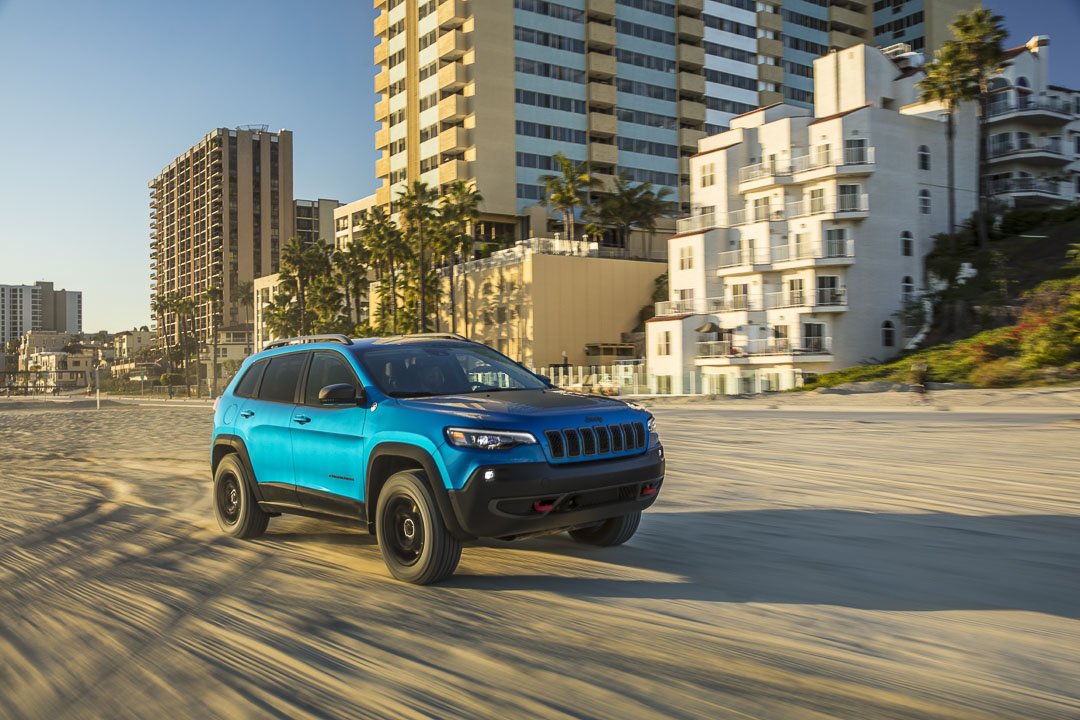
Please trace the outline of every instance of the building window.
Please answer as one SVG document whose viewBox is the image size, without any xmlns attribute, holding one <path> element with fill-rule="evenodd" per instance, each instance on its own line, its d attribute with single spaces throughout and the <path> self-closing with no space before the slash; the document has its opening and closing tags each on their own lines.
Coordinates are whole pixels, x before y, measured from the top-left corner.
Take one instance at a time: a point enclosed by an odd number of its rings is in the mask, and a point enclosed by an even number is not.
<svg viewBox="0 0 1080 720">
<path fill-rule="evenodd" d="M 679 263 L 679 270 L 689 270 L 693 268 L 693 251 L 691 246 L 685 246 L 680 248 Z"/>
<path fill-rule="evenodd" d="M 919 193 L 919 210 L 920 214 L 929 215 L 931 212 L 931 201 L 930 192 L 927 190 L 921 190 Z"/>
<path fill-rule="evenodd" d="M 824 193 L 824 189 L 812 189 L 810 192 L 810 213 L 819 213 L 824 212 L 825 208 Z"/>
<path fill-rule="evenodd" d="M 911 233 L 907 231 L 903 231 L 901 234 L 901 247 L 903 256 L 913 256 L 913 237 Z"/>
<path fill-rule="evenodd" d="M 702 166 L 701 185 L 703 187 L 707 187 L 715 185 L 715 164 L 709 163 Z M 1078 146 L 1080 146 L 1080 138 L 1078 138 Z"/>
<path fill-rule="evenodd" d="M 657 356 L 666 356 L 670 355 L 670 331 L 663 331 L 658 334 Z"/>
<path fill-rule="evenodd" d="M 904 276 L 902 280 L 902 300 L 906 303 L 912 301 L 914 298 L 914 283 L 911 276 Z"/>
<path fill-rule="evenodd" d="M 918 149 L 918 166 L 920 170 L 930 170 L 930 152 L 927 145 L 920 145 Z"/>
<path fill-rule="evenodd" d="M 895 331 L 893 323 L 890 321 L 883 322 L 881 327 L 882 341 L 882 345 L 885 347 L 894 347 L 895 343 Z"/>
</svg>

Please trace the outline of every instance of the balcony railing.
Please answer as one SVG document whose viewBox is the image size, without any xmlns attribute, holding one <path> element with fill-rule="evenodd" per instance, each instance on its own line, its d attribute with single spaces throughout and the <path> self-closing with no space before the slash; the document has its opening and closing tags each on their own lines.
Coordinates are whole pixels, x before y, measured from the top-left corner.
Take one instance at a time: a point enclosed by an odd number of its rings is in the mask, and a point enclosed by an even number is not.
<svg viewBox="0 0 1080 720">
<path fill-rule="evenodd" d="M 866 165 L 875 163 L 875 147 L 860 147 L 858 148 L 846 148 L 842 150 L 820 151 L 794 158 L 789 162 L 766 162 L 745 166 L 739 170 L 739 183 L 749 182 L 766 177 L 782 177 L 804 171 L 828 167 L 837 167 L 853 165 Z"/>
<path fill-rule="evenodd" d="M 831 337 L 805 337 L 801 339 L 777 338 L 767 338 L 726 341 L 707 341 L 698 343 L 698 357 L 705 358 L 740 357 L 762 355 L 785 355 L 824 354 L 831 353 Z"/>
<path fill-rule="evenodd" d="M 1070 104 L 1059 99 L 1045 98 L 1031 98 L 1017 104 L 997 103 L 990 103 L 987 108 L 987 118 L 992 118 L 1011 113 L 1018 112 L 1046 111 L 1069 115 L 1073 115 L 1073 110 Z"/>
<path fill-rule="evenodd" d="M 868 193 L 857 194 L 815 197 L 786 203 L 783 209 L 771 206 L 760 206 L 732 211 L 703 213 L 682 218 L 677 221 L 677 233 L 682 234 L 707 231 L 712 229 L 734 227 L 752 222 L 773 221 L 780 221 L 822 213 L 854 212 L 865 213 L 869 211 L 869 202 Z"/>
<path fill-rule="evenodd" d="M 1022 139 L 1014 142 L 991 144 L 988 154 L 991 159 L 1017 153 L 1032 152 L 1042 152 L 1063 155 L 1063 148 L 1060 138 L 1052 138 L 1041 142 L 1037 142 L 1031 139 Z"/>
<path fill-rule="evenodd" d="M 764 265 L 781 262 L 809 259 L 844 258 L 854 257 L 854 240 L 827 240 L 823 243 L 796 243 L 765 248 L 743 248 L 718 253 L 718 269 L 747 265 Z"/>
<path fill-rule="evenodd" d="M 1044 180 L 1036 178 L 1013 178 L 994 181 L 989 184 L 989 191 L 991 195 L 999 195 L 1015 193 L 1029 193 L 1034 192 L 1061 196 L 1060 183 L 1056 181 Z"/>
<path fill-rule="evenodd" d="M 846 288 L 820 288 L 815 291 L 799 290 L 787 290 L 765 294 L 765 307 L 769 309 L 810 306 L 847 306 Z"/>
<path fill-rule="evenodd" d="M 727 312 L 761 311 L 764 307 L 760 296 L 754 297 L 747 295 L 736 295 L 728 297 L 700 298 L 657 302 L 655 306 L 655 316 L 659 317 L 688 314 L 705 314 Z"/>
</svg>

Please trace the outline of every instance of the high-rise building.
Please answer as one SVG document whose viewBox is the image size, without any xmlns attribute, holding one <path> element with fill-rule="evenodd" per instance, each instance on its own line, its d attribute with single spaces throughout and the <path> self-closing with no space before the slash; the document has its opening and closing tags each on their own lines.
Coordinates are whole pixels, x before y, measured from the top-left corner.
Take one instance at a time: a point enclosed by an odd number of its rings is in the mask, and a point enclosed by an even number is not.
<svg viewBox="0 0 1080 720">
<path fill-rule="evenodd" d="M 341 204 L 338 200 L 319 199 L 314 201 L 297 199 L 294 203 L 294 220 L 295 224 L 292 236 L 301 237 L 306 243 L 311 243 L 320 238 L 332 246 L 334 237 L 334 221 L 335 211 Z"/>
<path fill-rule="evenodd" d="M 600 191 L 611 187 L 614 174 L 625 171 L 632 180 L 669 188 L 684 210 L 688 207 L 687 162 L 702 135 L 723 132 L 734 116 L 777 102 L 813 107 L 813 60 L 833 50 L 888 37 L 887 45 L 898 41 L 870 0 L 374 0 L 377 66 L 375 119 L 382 124 L 376 136 L 379 205 L 391 204 L 409 181 L 420 180 L 437 187 L 458 179 L 474 182 L 484 198 L 477 239 L 506 239 L 548 234 L 548 213 L 537 207 L 543 195 L 541 177 L 553 172 L 551 156 L 558 151 L 576 161 L 589 161 L 601 182 Z M 980 4 L 972 0 L 910 0 L 896 3 L 906 39 L 935 45 L 955 11 Z"/>
<path fill-rule="evenodd" d="M 942 43 L 952 37 L 948 26 L 958 12 L 965 12 L 981 7 L 982 3 L 977 0 L 876 0 L 873 4 L 873 42 L 882 48 L 898 43 L 906 44 L 916 51 L 932 55 Z"/>
<path fill-rule="evenodd" d="M 205 135 L 202 140 L 170 163 L 149 185 L 151 198 L 151 297 L 172 294 L 196 301 L 195 330 L 204 339 L 209 331 L 210 306 L 200 295 L 209 286 L 222 287 L 222 326 L 251 321 L 251 310 L 234 291 L 239 283 L 278 272 L 282 245 L 295 228 L 292 180 L 292 133 L 287 130 L 268 132 L 266 126 L 248 126 L 235 129 L 219 128 Z M 160 343 L 166 328 L 173 333 L 176 327 L 176 317 L 170 312 L 157 330 Z"/>
<path fill-rule="evenodd" d="M 82 291 L 54 290 L 53 282 L 35 282 L 35 285 L 0 285 L 0 345 L 6 345 L 10 340 L 19 338 L 31 331 L 48 331 L 66 334 L 82 332 Z"/>
<path fill-rule="evenodd" d="M 976 206 L 977 132 L 973 108 L 965 105 L 957 116 L 955 140 L 949 144 L 942 104 L 918 102 L 919 56 L 910 53 L 890 57 L 878 49 L 861 44 L 817 59 L 815 65 L 817 88 L 814 113 L 793 105 L 774 105 L 733 119 L 728 132 L 705 139 L 690 164 L 694 213 L 680 221 L 668 247 L 670 300 L 656 304 L 656 315 L 647 324 L 648 371 L 654 393 L 748 393 L 792 388 L 808 375 L 895 356 L 921 328 L 913 310 L 921 307 L 921 291 L 928 285 L 923 262 L 937 234 L 950 231 L 950 197 L 954 197 L 957 224 L 968 218 Z M 950 148 L 955 156 L 955 192 L 950 194 L 947 159 Z"/>
</svg>

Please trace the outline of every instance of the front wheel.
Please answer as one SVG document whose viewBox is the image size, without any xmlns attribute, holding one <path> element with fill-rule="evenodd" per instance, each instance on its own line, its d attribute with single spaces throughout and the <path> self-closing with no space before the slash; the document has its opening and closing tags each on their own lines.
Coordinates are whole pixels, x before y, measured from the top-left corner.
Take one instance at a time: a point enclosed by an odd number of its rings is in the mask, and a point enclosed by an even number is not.
<svg viewBox="0 0 1080 720">
<path fill-rule="evenodd" d="M 606 520 L 594 526 L 572 530 L 568 531 L 571 538 L 577 542 L 590 545 L 607 547 L 623 544 L 633 536 L 640 523 L 641 512 L 637 511 Z"/>
<path fill-rule="evenodd" d="M 227 454 L 219 463 L 214 478 L 214 505 L 216 518 L 220 528 L 229 535 L 240 538 L 253 538 L 262 535 L 266 529 L 270 517 L 259 506 L 253 495 L 243 467 L 236 454 Z"/>
<path fill-rule="evenodd" d="M 385 564 L 393 576 L 401 581 L 423 585 L 439 582 L 454 573 L 460 559 L 461 542 L 447 530 L 422 471 L 403 471 L 392 476 L 380 492 L 377 505 L 376 536 Z"/>
</svg>

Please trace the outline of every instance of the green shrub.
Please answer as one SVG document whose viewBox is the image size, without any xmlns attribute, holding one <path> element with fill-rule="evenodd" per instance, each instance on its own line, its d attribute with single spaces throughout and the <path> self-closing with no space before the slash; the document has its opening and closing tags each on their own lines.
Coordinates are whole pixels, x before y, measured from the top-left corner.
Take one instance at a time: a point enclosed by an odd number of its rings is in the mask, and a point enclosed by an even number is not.
<svg viewBox="0 0 1080 720">
<path fill-rule="evenodd" d="M 1013 387 L 1022 383 L 1026 378 L 1026 371 L 1015 358 L 1002 358 L 978 365 L 968 374 L 968 381 L 972 384 L 982 387 L 998 388 L 1003 387 Z"/>
<path fill-rule="evenodd" d="M 178 385 L 183 384 L 183 376 L 177 373 L 164 373 L 159 377 L 159 382 L 161 386 Z"/>
</svg>

